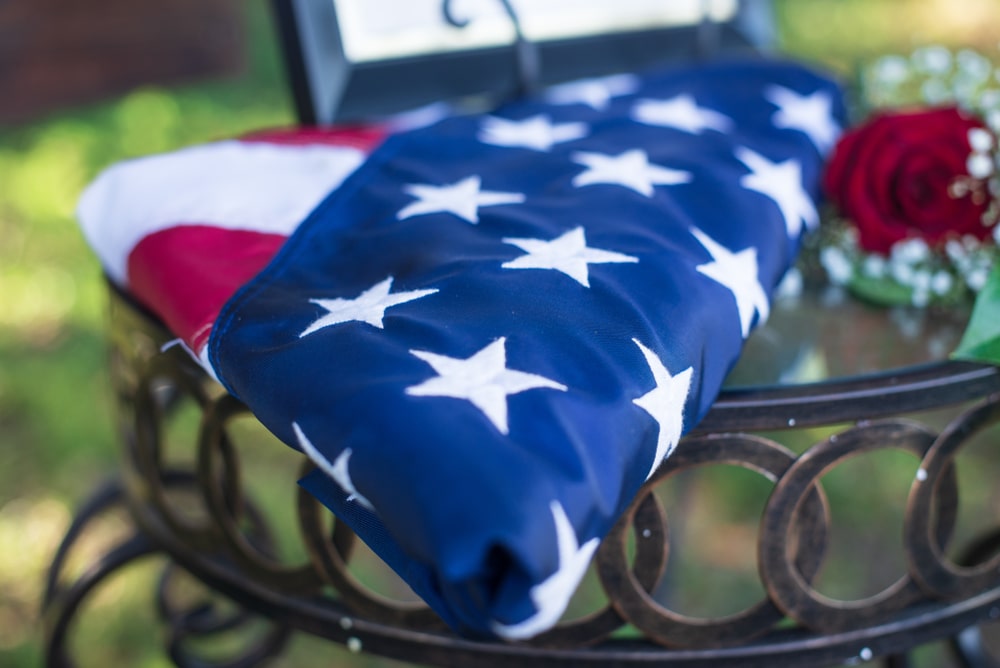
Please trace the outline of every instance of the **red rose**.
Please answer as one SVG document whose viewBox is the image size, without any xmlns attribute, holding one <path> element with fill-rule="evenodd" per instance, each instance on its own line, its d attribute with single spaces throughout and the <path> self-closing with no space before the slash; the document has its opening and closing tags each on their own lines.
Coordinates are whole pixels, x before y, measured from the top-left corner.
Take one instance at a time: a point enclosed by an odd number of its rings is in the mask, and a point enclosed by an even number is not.
<svg viewBox="0 0 1000 668">
<path fill-rule="evenodd" d="M 989 203 L 983 195 L 985 184 L 977 182 L 978 193 L 952 187 L 956 182 L 973 183 L 966 166 L 970 155 L 969 129 L 985 127 L 980 120 L 956 108 L 944 108 L 926 111 L 881 114 L 874 117 L 866 124 L 844 134 L 835 148 L 825 173 L 824 186 L 828 196 L 857 227 L 860 245 L 864 250 L 887 254 L 894 243 L 910 237 L 920 237 L 933 247 L 951 236 L 972 235 L 982 240 L 990 236 L 991 230 L 981 222 Z"/>
</svg>

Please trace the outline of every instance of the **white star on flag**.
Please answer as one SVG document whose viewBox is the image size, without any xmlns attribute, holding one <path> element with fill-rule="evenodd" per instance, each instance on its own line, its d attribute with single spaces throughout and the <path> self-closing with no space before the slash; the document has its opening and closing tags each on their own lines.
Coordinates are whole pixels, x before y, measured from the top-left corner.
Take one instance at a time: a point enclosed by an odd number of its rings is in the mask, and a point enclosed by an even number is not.
<svg viewBox="0 0 1000 668">
<path fill-rule="evenodd" d="M 606 184 L 621 185 L 650 198 L 654 192 L 654 185 L 672 185 L 686 183 L 692 179 L 691 173 L 650 164 L 646 152 L 640 149 L 633 149 L 616 156 L 589 152 L 576 152 L 570 157 L 573 161 L 586 166 L 587 170 L 574 177 L 572 184 L 577 187 L 598 184 Z"/>
<path fill-rule="evenodd" d="M 630 74 L 620 74 L 603 77 L 580 80 L 550 87 L 545 93 L 545 97 L 549 102 L 562 105 L 575 104 L 583 104 L 599 111 L 606 109 L 612 99 L 619 96 L 631 94 L 639 89 L 639 78 Z"/>
<path fill-rule="evenodd" d="M 347 501 L 356 501 L 369 510 L 374 510 L 373 505 L 355 488 L 350 476 L 348 467 L 350 458 L 353 452 L 351 448 L 344 449 L 332 465 L 316 448 L 306 436 L 298 424 L 293 421 L 292 426 L 300 446 L 305 453 L 320 469 L 337 483 L 348 495 Z"/>
<path fill-rule="evenodd" d="M 384 329 L 383 320 L 385 310 L 393 306 L 409 302 L 437 292 L 437 289 L 430 289 L 402 292 L 389 294 L 394 277 L 390 276 L 362 293 L 359 297 L 352 299 L 337 298 L 333 299 L 310 299 L 311 303 L 317 304 L 327 311 L 299 335 L 300 339 L 326 327 L 347 322 L 358 321 L 367 323 L 380 329 Z"/>
<path fill-rule="evenodd" d="M 549 504 L 555 524 L 559 561 L 558 569 L 545 580 L 531 588 L 530 595 L 537 612 L 527 620 L 513 625 L 504 625 L 496 622 L 492 624 L 493 630 L 501 637 L 512 640 L 527 639 L 552 627 L 564 613 L 573 594 L 581 581 L 600 542 L 596 537 L 589 540 L 581 546 L 574 529 L 562 505 L 554 500 Z"/>
<path fill-rule="evenodd" d="M 501 433 L 508 435 L 507 396 L 538 388 L 547 388 L 566 391 L 568 387 L 541 376 L 506 368 L 505 337 L 501 337 L 466 359 L 449 357 L 424 351 L 410 350 L 411 354 L 428 363 L 439 375 L 405 390 L 410 396 L 449 397 L 467 400 L 480 410 Z"/>
<path fill-rule="evenodd" d="M 810 95 L 801 95 L 790 89 L 773 84 L 765 92 L 765 97 L 779 108 L 773 115 L 773 122 L 776 127 L 801 131 L 807 135 L 822 155 L 826 155 L 833 147 L 841 132 L 841 128 L 833 116 L 831 95 L 825 91 L 818 91 Z"/>
<path fill-rule="evenodd" d="M 690 367 L 675 375 L 671 375 L 658 356 L 636 339 L 632 340 L 639 347 L 653 376 L 655 387 L 643 396 L 633 400 L 635 404 L 647 412 L 657 423 L 659 427 L 655 456 L 646 479 L 652 476 L 662 461 L 671 454 L 679 441 L 683 431 L 684 408 L 694 370 Z"/>
<path fill-rule="evenodd" d="M 481 179 L 477 174 L 450 185 L 440 186 L 413 184 L 404 186 L 404 191 L 418 199 L 397 212 L 397 220 L 403 220 L 413 216 L 443 212 L 451 213 L 473 224 L 478 223 L 478 207 L 524 202 L 524 194 L 486 191 L 481 191 Z"/>
<path fill-rule="evenodd" d="M 801 234 L 803 220 L 809 230 L 819 225 L 819 215 L 812 199 L 803 188 L 801 166 L 796 160 L 792 159 L 779 163 L 773 163 L 763 156 L 745 147 L 737 147 L 736 156 L 752 173 L 741 177 L 740 184 L 749 190 L 758 192 L 772 199 L 778 206 L 784 219 L 789 237 L 795 239 Z"/>
<path fill-rule="evenodd" d="M 610 251 L 587 247 L 584 228 L 578 227 L 550 241 L 522 238 L 505 238 L 502 242 L 514 245 L 524 250 L 527 254 L 503 264 L 502 268 L 513 269 L 542 269 L 559 271 L 569 276 L 585 287 L 589 287 L 589 277 L 588 264 L 615 263 L 638 263 L 638 258 Z"/>
<path fill-rule="evenodd" d="M 765 291 L 759 280 L 756 248 L 750 247 L 736 253 L 730 251 L 696 228 L 692 228 L 692 233 L 699 242 L 712 256 L 712 262 L 697 266 L 697 271 L 721 284 L 733 293 L 740 317 L 742 335 L 744 339 L 748 336 L 752 320 L 755 312 L 759 314 L 759 322 L 763 323 L 769 315 L 769 302 Z"/>
<path fill-rule="evenodd" d="M 520 121 L 516 121 L 495 117 L 488 117 L 484 120 L 478 137 L 481 142 L 504 147 L 519 147 L 542 151 L 549 151 L 553 145 L 582 138 L 588 134 L 588 128 L 585 123 L 575 122 L 553 124 L 548 116 L 540 114 Z"/>
<path fill-rule="evenodd" d="M 647 99 L 638 101 L 632 111 L 633 119 L 646 124 L 673 128 L 694 134 L 699 134 L 710 128 L 725 133 L 735 125 L 730 117 L 708 108 L 698 106 L 694 98 L 687 94 L 681 94 L 666 100 L 657 100 Z"/>
</svg>

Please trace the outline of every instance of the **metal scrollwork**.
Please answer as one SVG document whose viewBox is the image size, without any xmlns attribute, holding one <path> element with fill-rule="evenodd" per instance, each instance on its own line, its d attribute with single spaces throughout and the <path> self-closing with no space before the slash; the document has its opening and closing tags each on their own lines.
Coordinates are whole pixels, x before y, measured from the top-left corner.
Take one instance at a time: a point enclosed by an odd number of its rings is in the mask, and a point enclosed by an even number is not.
<svg viewBox="0 0 1000 668">
<path fill-rule="evenodd" d="M 979 563 L 962 566 L 950 562 L 943 554 L 944 543 L 935 539 L 926 520 L 935 501 L 950 493 L 949 481 L 952 463 L 958 451 L 975 433 L 1000 420 L 1000 396 L 993 394 L 948 426 L 927 452 L 921 464 L 920 473 L 911 490 L 905 528 L 905 541 L 912 571 L 915 578 L 928 593 L 942 598 L 971 596 L 978 592 L 1000 586 L 1000 553 L 996 553 Z"/>
<path fill-rule="evenodd" d="M 657 642 L 674 647 L 698 647 L 731 645 L 762 635 L 779 623 L 784 616 L 769 598 L 736 615 L 710 620 L 692 618 L 667 609 L 657 602 L 629 571 L 624 561 L 623 523 L 619 522 L 609 535 L 598 557 L 598 565 L 603 585 L 611 598 L 633 624 Z M 639 495 L 642 500 L 652 498 L 653 488 L 675 474 L 689 468 L 711 464 L 729 464 L 753 469 L 773 482 L 778 480 L 795 461 L 794 455 L 778 444 L 762 438 L 743 435 L 714 435 L 691 439 L 661 466 L 653 478 Z M 804 490 L 802 511 L 798 513 L 796 526 L 800 534 L 796 552 L 791 558 L 793 569 L 808 578 L 815 576 L 822 561 L 828 524 L 825 500 L 818 486 L 810 486 Z M 631 508 L 624 518 L 631 516 Z"/>
<path fill-rule="evenodd" d="M 816 484 L 821 475 L 841 461 L 873 450 L 889 447 L 900 448 L 922 458 L 933 442 L 933 435 L 921 425 L 905 421 L 886 421 L 859 425 L 817 444 L 795 462 L 777 484 L 764 515 L 759 550 L 762 577 L 767 589 L 784 612 L 807 628 L 825 632 L 843 631 L 870 623 L 919 600 L 923 593 L 911 576 L 907 573 L 879 594 L 857 601 L 835 601 L 814 590 L 787 556 L 785 546 L 792 519 L 796 516 L 803 493 Z M 956 505 L 956 485 L 953 471 L 949 469 L 946 473 L 935 533 L 937 545 L 946 543 L 954 524 Z M 929 514 L 922 518 L 929 523 Z"/>
<path fill-rule="evenodd" d="M 1000 375 L 994 370 L 950 363 L 882 378 L 826 384 L 800 390 L 777 389 L 725 394 L 696 433 L 688 436 L 645 486 L 602 544 L 594 565 L 607 600 L 596 611 L 565 622 L 527 643 L 475 642 L 453 636 L 426 605 L 393 600 L 367 587 L 353 572 L 355 535 L 300 487 L 292 508 L 306 561 L 290 565 L 280 558 L 272 526 L 250 496 L 241 466 L 241 446 L 230 423 L 248 410 L 218 387 L 179 348 L 161 352 L 164 333 L 142 312 L 119 297 L 114 302 L 112 367 L 125 452 L 121 484 L 113 484 L 82 513 L 54 562 L 46 600 L 50 665 L 72 665 L 65 645 L 70 622 L 89 590 L 119 567 L 155 551 L 172 559 L 161 585 L 158 607 L 170 631 L 167 652 L 178 665 L 204 665 L 187 649 L 190 639 L 211 636 L 262 616 L 273 621 L 270 629 L 226 665 L 249 665 L 281 651 L 291 632 L 312 633 L 363 651 L 434 665 L 557 666 L 647 665 L 654 660 L 680 666 L 821 665 L 895 655 L 929 639 L 953 636 L 956 653 L 971 656 L 979 645 L 976 625 L 1000 616 L 1000 528 L 987 532 L 955 563 L 946 556 L 955 529 L 959 498 L 954 458 L 968 441 L 1000 420 Z M 737 466 L 756 472 L 774 485 L 760 519 L 756 557 L 764 598 L 742 612 L 718 618 L 695 618 L 672 610 L 654 596 L 672 551 L 668 514 L 657 495 L 681 472 L 713 465 Z M 894 583 L 872 597 L 851 601 L 833 600 L 812 585 L 825 562 L 831 520 L 821 478 L 848 459 L 887 448 L 902 450 L 920 460 L 905 510 L 903 540 L 907 567 Z M 92 517 L 115 505 L 127 505 L 137 530 L 85 576 L 68 584 L 59 579 L 66 552 Z M 165 431 L 179 402 L 194 406 L 199 415 L 190 470 L 174 470 L 167 460 Z M 815 443 L 798 456 L 775 440 L 748 432 L 788 428 L 790 415 L 799 427 L 843 423 L 848 415 L 854 424 Z M 223 613 L 210 602 L 184 607 L 169 594 L 177 566 L 237 605 L 237 612 Z M 952 405 L 966 407 L 939 433 L 902 415 Z M 198 513 L 179 513 L 176 501 L 181 492 L 197 506 Z M 304 476 L 313 466 L 304 460 L 296 473 Z"/>
<path fill-rule="evenodd" d="M 227 554 L 244 568 L 254 573 L 257 581 L 262 585 L 293 594 L 309 594 L 318 590 L 322 582 L 312 565 L 287 566 L 277 561 L 262 518 L 248 513 L 250 507 L 246 505 L 238 464 L 238 453 L 226 431 L 227 423 L 234 417 L 247 413 L 246 407 L 230 396 L 225 395 L 207 407 L 201 425 L 198 447 L 198 481 L 212 520 L 211 525 L 217 529 L 226 543 Z M 248 516 L 255 521 L 251 522 L 252 531 L 242 532 L 239 526 Z"/>
<path fill-rule="evenodd" d="M 267 633 L 261 634 L 235 655 L 223 660 L 210 660 L 200 655 L 191 647 L 194 641 L 201 641 L 246 627 L 261 620 L 259 616 L 250 614 L 244 610 L 225 611 L 210 597 L 192 604 L 185 604 L 174 599 L 172 592 L 178 571 L 174 565 L 168 565 L 161 574 L 156 593 L 156 607 L 160 618 L 167 626 L 169 630 L 166 646 L 168 656 L 177 666 L 193 668 L 242 668 L 259 665 L 267 659 L 280 654 L 291 635 L 291 629 L 288 625 L 270 622 Z"/>
<path fill-rule="evenodd" d="M 325 582 L 333 586 L 352 615 L 386 624 L 422 630 L 444 628 L 443 623 L 425 604 L 409 604 L 393 601 L 367 588 L 352 575 L 348 568 L 348 562 L 356 536 L 342 523 L 336 521 L 332 532 L 326 530 L 324 520 L 330 514 L 301 487 L 298 496 L 298 511 L 301 532 L 309 550 L 313 566 Z M 303 469 L 303 476 L 314 468 L 310 462 L 305 462 Z"/>
</svg>

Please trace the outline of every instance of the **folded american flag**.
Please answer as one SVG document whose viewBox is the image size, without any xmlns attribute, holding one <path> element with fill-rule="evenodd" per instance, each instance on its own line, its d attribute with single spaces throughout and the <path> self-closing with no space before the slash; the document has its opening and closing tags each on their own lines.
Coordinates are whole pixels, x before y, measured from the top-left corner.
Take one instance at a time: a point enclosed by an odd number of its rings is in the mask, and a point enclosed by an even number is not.
<svg viewBox="0 0 1000 668">
<path fill-rule="evenodd" d="M 389 127 L 275 135 L 209 145 L 116 166 L 97 179 L 81 200 L 80 221 L 111 276 L 159 314 L 213 375 L 284 442 L 303 451 L 319 468 L 300 483 L 344 520 L 448 622 L 463 632 L 526 639 L 558 621 L 599 542 L 660 462 L 709 409 L 751 328 L 767 319 L 770 294 L 795 256 L 802 232 L 819 222 L 814 204 L 823 158 L 837 136 L 843 111 L 836 84 L 796 64 L 761 60 L 712 64 L 577 83 L 504 106 L 488 115 L 450 117 L 425 127 L 396 133 Z"/>
</svg>

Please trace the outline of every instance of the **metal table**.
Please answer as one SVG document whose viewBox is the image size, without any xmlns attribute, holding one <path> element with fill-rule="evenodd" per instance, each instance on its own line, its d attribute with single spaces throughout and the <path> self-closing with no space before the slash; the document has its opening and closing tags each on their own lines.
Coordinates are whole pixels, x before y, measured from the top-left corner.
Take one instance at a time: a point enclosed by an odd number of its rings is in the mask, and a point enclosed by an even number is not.
<svg viewBox="0 0 1000 668">
<path fill-rule="evenodd" d="M 995 521 L 960 549 L 957 563 L 948 557 L 959 508 L 959 487 L 953 459 L 970 442 L 990 436 L 989 428 L 1000 419 L 1000 369 L 942 359 L 961 333 L 964 314 L 876 309 L 819 286 L 811 286 L 798 298 L 776 302 L 770 323 L 756 333 L 712 411 L 653 476 L 600 547 L 594 567 L 606 600 L 527 643 L 476 642 L 456 637 L 422 604 L 391 599 L 360 581 L 352 564 L 355 536 L 301 489 L 288 512 L 302 556 L 297 564 L 284 556 L 275 536 L 288 530 L 275 524 L 250 491 L 256 482 L 244 470 L 262 448 L 245 446 L 234 423 L 246 420 L 246 409 L 209 378 L 180 348 L 160 349 L 171 336 L 122 294 L 111 293 L 111 371 L 119 409 L 123 455 L 120 475 L 81 509 L 52 564 L 45 602 L 48 666 L 71 666 L 67 631 L 91 588 L 122 567 L 150 553 L 169 557 L 158 594 L 158 605 L 169 632 L 166 650 L 178 665 L 253 665 L 281 652 L 291 633 L 313 634 L 364 652 L 437 666 L 813 666 L 857 663 L 881 657 L 887 666 L 905 666 L 909 649 L 935 639 L 950 638 L 963 666 L 998 665 L 981 647 L 978 625 L 1000 617 L 1000 526 Z M 764 599 L 738 613 L 714 618 L 691 617 L 666 607 L 658 585 L 671 554 L 684 545 L 670 535 L 660 493 L 682 471 L 713 464 L 749 468 L 774 484 L 756 530 L 756 559 Z M 887 448 L 909 452 L 919 464 L 910 484 L 901 535 L 906 571 L 883 591 L 859 600 L 834 600 L 811 584 L 823 566 L 831 529 L 830 507 L 821 478 L 847 460 Z M 125 506 L 133 522 L 132 532 L 74 581 L 63 575 L 67 554 L 82 534 L 112 508 Z M 228 662 L 205 663 L 189 642 L 257 618 L 266 619 L 270 629 Z M 215 606 L 183 607 L 172 593 L 177 568 L 188 572 L 213 592 L 237 603 L 238 612 L 223 613 Z M 287 480 L 271 476 L 269 484 L 289 489 L 311 465 L 291 449 L 268 442 L 265 450 L 296 459 Z M 187 421 L 190 437 L 178 439 L 173 420 Z M 799 454 L 778 441 L 809 441 Z"/>
</svg>

